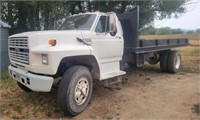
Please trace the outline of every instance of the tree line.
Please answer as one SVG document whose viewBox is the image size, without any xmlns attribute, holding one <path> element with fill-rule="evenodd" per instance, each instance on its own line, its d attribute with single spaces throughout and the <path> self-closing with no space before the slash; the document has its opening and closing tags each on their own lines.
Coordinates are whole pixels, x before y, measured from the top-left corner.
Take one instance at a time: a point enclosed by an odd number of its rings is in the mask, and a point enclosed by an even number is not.
<svg viewBox="0 0 200 120">
<path fill-rule="evenodd" d="M 108 12 L 113 11 L 117 13 L 122 13 L 130 11 L 136 6 L 139 5 L 140 7 L 140 15 L 139 24 L 140 24 L 139 28 L 141 29 L 145 26 L 151 24 L 155 18 L 164 19 L 164 18 L 177 17 L 186 11 L 185 4 L 189 3 L 189 0 L 171 1 L 162 0 L 140 1 L 99 1 L 95 0 L 79 1 L 67 1 L 62 1 L 0 1 L 1 11 L 1 19 L 11 25 L 9 32 L 12 34 L 28 31 L 45 30 L 51 30 L 56 29 L 57 26 L 62 23 L 64 19 L 70 15 L 79 13 L 80 12 L 84 13 L 85 12 L 91 12 L 95 11 Z"/>
<path fill-rule="evenodd" d="M 177 29 L 173 29 L 169 27 L 165 27 L 155 28 L 151 25 L 149 27 L 143 28 L 141 29 L 140 33 L 143 35 L 159 35 L 174 34 L 181 34 L 186 33 L 187 34 L 196 33 L 200 33 L 200 29 L 192 30 L 188 30 L 186 31 L 179 28 Z"/>
</svg>

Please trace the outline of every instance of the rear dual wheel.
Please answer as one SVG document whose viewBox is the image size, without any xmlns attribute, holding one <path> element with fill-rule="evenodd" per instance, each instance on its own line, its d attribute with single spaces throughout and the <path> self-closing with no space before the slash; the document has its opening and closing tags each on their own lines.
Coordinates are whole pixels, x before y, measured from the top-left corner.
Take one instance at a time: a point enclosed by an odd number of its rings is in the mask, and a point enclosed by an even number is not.
<svg viewBox="0 0 200 120">
<path fill-rule="evenodd" d="M 153 57 L 149 58 L 149 59 L 148 63 L 152 65 L 156 65 L 159 61 L 157 58 Z"/>
<path fill-rule="evenodd" d="M 181 63 L 181 56 L 179 52 L 175 51 L 162 51 L 160 54 L 160 65 L 161 71 L 166 72 L 173 73 L 177 73 L 179 70 Z"/>
<path fill-rule="evenodd" d="M 171 51 L 168 57 L 168 72 L 173 73 L 177 73 L 179 70 L 181 63 L 181 57 L 180 53 L 176 51 L 172 51 L 172 53 Z"/>
<path fill-rule="evenodd" d="M 168 59 L 169 53 L 172 51 L 162 51 L 160 54 L 160 68 L 162 72 L 167 72 L 168 70 Z"/>
</svg>

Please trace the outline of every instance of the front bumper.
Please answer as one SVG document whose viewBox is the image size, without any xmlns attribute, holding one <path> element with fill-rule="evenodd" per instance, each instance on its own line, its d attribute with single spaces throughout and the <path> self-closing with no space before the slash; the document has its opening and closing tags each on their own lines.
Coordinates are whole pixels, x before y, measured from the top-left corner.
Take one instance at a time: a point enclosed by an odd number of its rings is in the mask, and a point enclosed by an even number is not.
<svg viewBox="0 0 200 120">
<path fill-rule="evenodd" d="M 14 67 L 10 65 L 8 68 L 9 69 L 9 73 L 11 77 L 25 86 L 33 91 L 42 92 L 49 92 L 51 90 L 53 83 L 53 77 L 44 76 L 40 75 L 38 75 L 30 73 L 27 71 L 17 68 Z"/>
</svg>

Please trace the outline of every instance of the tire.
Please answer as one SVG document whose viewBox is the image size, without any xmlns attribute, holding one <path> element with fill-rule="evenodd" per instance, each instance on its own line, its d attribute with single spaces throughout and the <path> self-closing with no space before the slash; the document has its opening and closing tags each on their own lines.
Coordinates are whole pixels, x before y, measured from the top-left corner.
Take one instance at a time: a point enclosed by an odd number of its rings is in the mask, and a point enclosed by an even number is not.
<svg viewBox="0 0 200 120">
<path fill-rule="evenodd" d="M 171 73 L 177 73 L 179 70 L 181 63 L 181 57 L 180 53 L 176 51 L 172 51 L 172 53 L 171 51 L 168 57 L 168 72 Z"/>
<path fill-rule="evenodd" d="M 162 72 L 168 72 L 168 61 L 167 63 L 168 59 L 168 56 L 170 52 L 171 51 L 162 51 L 160 54 L 160 68 Z"/>
<path fill-rule="evenodd" d="M 81 66 L 72 66 L 74 67 L 70 67 L 64 74 L 59 84 L 58 89 L 57 97 L 58 103 L 60 107 L 63 111 L 65 114 L 69 114 L 73 116 L 77 115 L 84 111 L 88 105 L 89 102 L 91 97 L 93 86 L 93 82 L 91 74 L 88 68 Z"/>
<path fill-rule="evenodd" d="M 152 65 L 156 65 L 159 61 L 159 60 L 153 57 L 151 57 L 148 62 L 148 63 Z"/>
<path fill-rule="evenodd" d="M 19 87 L 20 88 L 24 91 L 27 92 L 27 93 L 33 91 L 22 84 L 18 82 L 17 83 L 17 84 Z"/>
</svg>

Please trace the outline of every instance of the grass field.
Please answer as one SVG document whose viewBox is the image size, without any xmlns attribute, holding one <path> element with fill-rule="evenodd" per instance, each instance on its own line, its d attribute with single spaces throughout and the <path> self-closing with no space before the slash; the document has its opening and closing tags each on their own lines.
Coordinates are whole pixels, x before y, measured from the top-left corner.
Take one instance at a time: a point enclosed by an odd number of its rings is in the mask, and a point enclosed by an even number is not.
<svg viewBox="0 0 200 120">
<path fill-rule="evenodd" d="M 183 38 L 188 38 L 190 40 L 200 40 L 200 34 L 195 34 L 197 33 L 193 34 L 178 34 L 164 35 L 145 35 L 138 37 L 141 39 L 168 39 Z"/>
<path fill-rule="evenodd" d="M 35 92 L 28 94 L 19 89 L 15 81 L 10 78 L 7 72 L 3 72 L 1 75 L 0 88 L 0 116 L 4 119 L 25 119 L 30 118 L 28 119 L 35 118 L 49 118 L 53 119 L 57 118 L 61 118 L 65 115 L 60 111 L 56 101 L 56 93 L 54 90 L 51 94 L 43 93 L 37 93 Z M 192 73 L 190 74 L 196 73 L 194 74 L 199 73 L 200 57 L 200 36 L 197 34 L 184 35 L 177 34 L 179 35 L 165 35 L 157 36 L 159 35 L 153 36 L 140 36 L 141 39 L 157 39 L 164 38 L 162 39 L 171 38 L 189 38 L 190 42 L 190 45 L 185 47 L 180 48 L 176 48 L 181 52 L 182 56 L 182 60 L 181 73 Z M 146 64 L 143 68 L 139 68 L 145 71 L 149 71 L 153 69 L 159 71 L 159 64 L 154 66 Z"/>
</svg>

